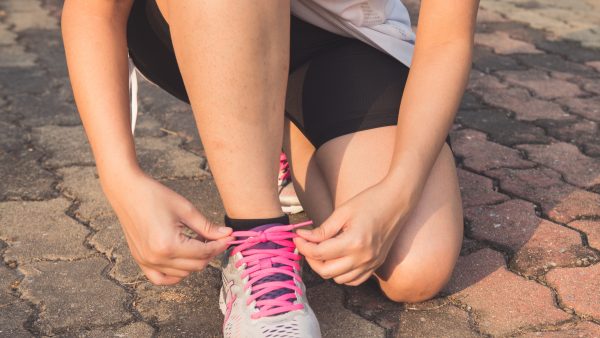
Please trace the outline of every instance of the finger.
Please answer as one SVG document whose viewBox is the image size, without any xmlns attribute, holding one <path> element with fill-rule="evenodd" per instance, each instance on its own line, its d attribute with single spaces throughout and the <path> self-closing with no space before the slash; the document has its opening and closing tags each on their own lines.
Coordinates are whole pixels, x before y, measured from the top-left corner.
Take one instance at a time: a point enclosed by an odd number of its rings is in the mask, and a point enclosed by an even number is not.
<svg viewBox="0 0 600 338">
<path fill-rule="evenodd" d="M 195 259 L 179 258 L 168 261 L 168 265 L 164 264 L 158 265 L 161 267 L 166 267 L 184 271 L 191 272 L 196 272 L 201 271 L 205 269 L 209 262 L 206 260 Z"/>
<path fill-rule="evenodd" d="M 344 225 L 346 221 L 346 217 L 344 213 L 340 212 L 334 212 L 329 218 L 318 227 L 311 230 L 305 229 L 299 229 L 295 231 L 301 237 L 308 241 L 318 243 L 324 241 L 333 237 L 338 234 Z"/>
<path fill-rule="evenodd" d="M 346 256 L 341 258 L 326 261 L 320 266 L 320 270 L 319 274 L 325 279 L 334 278 L 348 273 L 352 271 L 355 267 L 355 260 L 351 257 Z"/>
<path fill-rule="evenodd" d="M 360 276 L 356 279 L 350 282 L 346 283 L 345 284 L 345 285 L 354 286 L 358 286 L 362 284 L 372 277 L 374 272 L 373 270 L 366 272 L 362 275 Z"/>
<path fill-rule="evenodd" d="M 305 258 L 307 263 L 308 263 L 312 270 L 323 278 L 326 279 L 328 279 L 322 276 L 320 272 L 322 269 L 324 265 L 324 262 L 322 261 L 314 260 L 309 258 Z"/>
<path fill-rule="evenodd" d="M 146 276 L 151 283 L 155 285 L 171 285 L 176 284 L 184 278 L 172 277 L 174 276 L 168 276 L 154 269 L 142 266 L 140 266 Z"/>
<path fill-rule="evenodd" d="M 293 241 L 301 254 L 308 258 L 323 261 L 339 258 L 344 256 L 347 248 L 343 239 L 335 238 L 329 239 L 318 244 L 311 242 L 297 236 Z"/>
<path fill-rule="evenodd" d="M 218 225 L 211 222 L 203 215 L 191 204 L 184 206 L 180 216 L 184 224 L 205 239 L 214 240 L 229 236 L 232 232 L 231 228 Z"/>
<path fill-rule="evenodd" d="M 174 257 L 183 258 L 209 260 L 226 250 L 230 241 L 235 240 L 231 237 L 227 237 L 205 242 L 197 239 L 187 238 L 176 248 Z"/>
<path fill-rule="evenodd" d="M 340 276 L 334 278 L 334 281 L 339 284 L 344 284 L 352 286 L 356 286 L 367 280 L 372 274 L 373 270 L 369 269 L 367 270 L 363 270 L 364 268 L 358 268 Z"/>
</svg>

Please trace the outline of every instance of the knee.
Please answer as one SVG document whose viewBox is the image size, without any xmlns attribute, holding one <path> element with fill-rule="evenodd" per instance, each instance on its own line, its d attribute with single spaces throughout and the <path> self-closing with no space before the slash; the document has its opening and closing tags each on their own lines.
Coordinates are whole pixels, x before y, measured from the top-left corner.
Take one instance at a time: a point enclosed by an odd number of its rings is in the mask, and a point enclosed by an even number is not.
<svg viewBox="0 0 600 338">
<path fill-rule="evenodd" d="M 447 282 L 448 278 L 447 276 L 440 276 L 432 275 L 428 276 L 410 275 L 406 274 L 399 277 L 392 277 L 386 281 L 380 280 L 380 288 L 386 297 L 395 302 L 416 303 L 428 300 L 436 296 L 442 289 Z"/>
</svg>

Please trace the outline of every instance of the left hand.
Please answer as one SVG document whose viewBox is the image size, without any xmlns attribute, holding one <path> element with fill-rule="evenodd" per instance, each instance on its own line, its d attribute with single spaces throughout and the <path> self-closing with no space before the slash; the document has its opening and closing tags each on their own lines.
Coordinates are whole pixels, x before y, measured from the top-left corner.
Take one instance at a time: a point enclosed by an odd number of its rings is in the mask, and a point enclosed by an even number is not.
<svg viewBox="0 0 600 338">
<path fill-rule="evenodd" d="M 355 286 L 365 282 L 385 260 L 391 247 L 414 204 L 408 195 L 398 191 L 398 185 L 391 185 L 382 181 L 357 195 L 335 209 L 331 216 L 317 228 L 310 230 L 304 230 L 300 229 L 296 231 L 298 236 L 294 240 L 299 252 L 304 255 L 313 270 L 326 279 L 333 278 L 337 283 Z"/>
</svg>

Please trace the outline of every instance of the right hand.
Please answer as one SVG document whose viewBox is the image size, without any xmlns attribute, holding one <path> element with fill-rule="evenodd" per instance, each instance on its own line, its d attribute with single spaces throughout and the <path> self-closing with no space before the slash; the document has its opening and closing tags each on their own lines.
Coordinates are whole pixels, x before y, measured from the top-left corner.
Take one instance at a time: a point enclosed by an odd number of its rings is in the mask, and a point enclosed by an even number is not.
<svg viewBox="0 0 600 338">
<path fill-rule="evenodd" d="M 120 221 L 133 257 L 149 280 L 155 285 L 170 285 L 178 283 L 192 272 L 203 270 L 211 259 L 225 250 L 232 239 L 230 235 L 233 229 L 216 225 L 207 220 L 188 200 L 140 171 L 134 174 L 119 175 L 120 179 L 112 179 L 108 182 L 103 183 L 103 188 Z M 195 239 L 183 233 L 186 226 L 198 235 Z"/>
</svg>

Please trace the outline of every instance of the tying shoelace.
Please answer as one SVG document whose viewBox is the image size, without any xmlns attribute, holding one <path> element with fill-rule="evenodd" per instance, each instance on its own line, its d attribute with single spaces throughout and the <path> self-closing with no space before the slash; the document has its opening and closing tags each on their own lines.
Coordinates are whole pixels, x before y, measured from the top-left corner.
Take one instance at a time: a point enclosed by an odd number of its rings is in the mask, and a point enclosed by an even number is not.
<svg viewBox="0 0 600 338">
<path fill-rule="evenodd" d="M 297 236 L 293 231 L 294 229 L 313 224 L 309 221 L 291 225 L 273 226 L 263 231 L 235 231 L 232 235 L 237 239 L 229 243 L 236 246 L 231 252 L 231 256 L 241 252 L 242 258 L 236 264 L 236 268 L 246 265 L 241 275 L 242 280 L 248 276 L 248 280 L 244 285 L 244 291 L 250 289 L 251 294 L 245 305 L 249 305 L 255 300 L 258 312 L 252 314 L 253 319 L 285 313 L 296 310 L 303 309 L 304 305 L 296 302 L 296 293 L 301 296 L 304 292 L 296 285 L 295 280 L 301 282 L 299 261 L 302 257 L 294 252 L 296 247 L 292 240 Z"/>
</svg>

